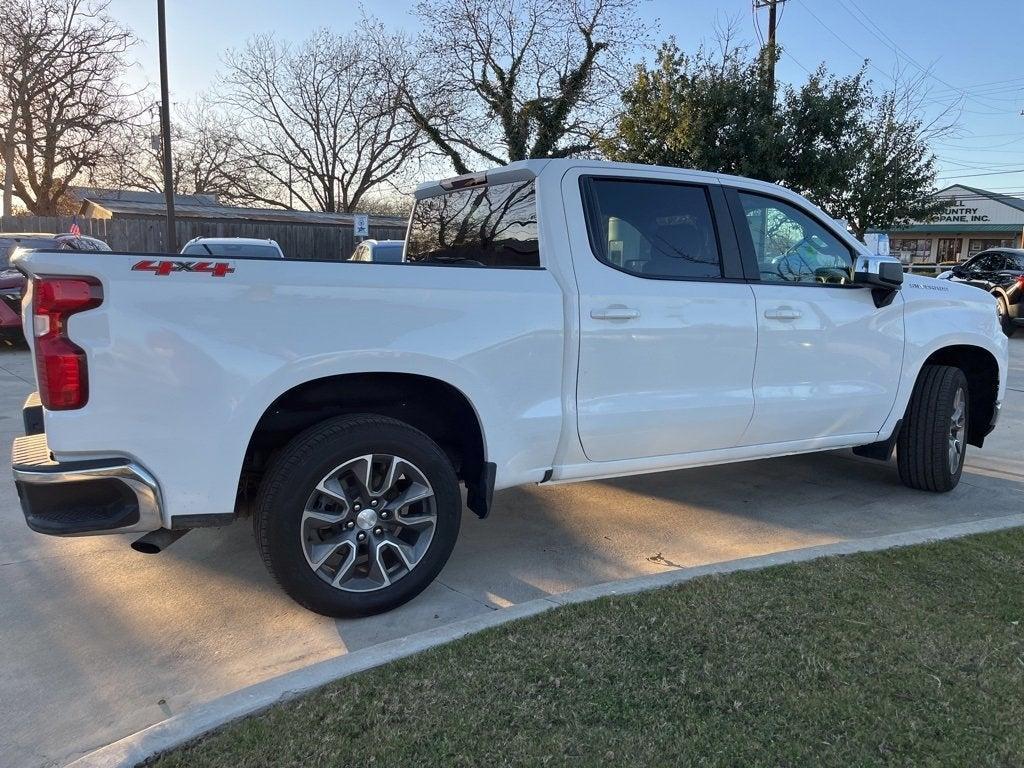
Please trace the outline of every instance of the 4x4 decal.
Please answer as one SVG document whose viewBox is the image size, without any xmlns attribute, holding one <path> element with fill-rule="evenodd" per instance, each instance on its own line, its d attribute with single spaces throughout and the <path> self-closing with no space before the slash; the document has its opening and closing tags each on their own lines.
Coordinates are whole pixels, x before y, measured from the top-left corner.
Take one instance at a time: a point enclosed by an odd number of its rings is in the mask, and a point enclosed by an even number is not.
<svg viewBox="0 0 1024 768">
<path fill-rule="evenodd" d="M 223 277 L 235 271 L 230 262 L 192 261 L 161 260 L 157 261 L 149 260 L 142 260 L 132 265 L 132 271 L 150 271 L 157 275 L 167 276 L 174 272 L 189 272 L 208 273 L 215 277 Z"/>
</svg>

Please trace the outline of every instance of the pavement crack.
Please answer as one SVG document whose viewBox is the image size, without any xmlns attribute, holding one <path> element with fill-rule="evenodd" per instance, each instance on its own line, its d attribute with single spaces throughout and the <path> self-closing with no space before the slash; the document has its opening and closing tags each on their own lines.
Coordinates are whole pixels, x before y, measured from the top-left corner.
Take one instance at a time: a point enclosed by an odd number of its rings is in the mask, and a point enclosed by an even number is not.
<svg viewBox="0 0 1024 768">
<path fill-rule="evenodd" d="M 0 370 L 1 370 L 27 384 L 33 384 L 33 382 L 3 366 L 0 366 Z"/>
<path fill-rule="evenodd" d="M 440 579 L 436 579 L 437 582 L 446 588 L 491 610 L 496 612 L 499 608 L 472 595 L 455 588 L 449 584 Z"/>
</svg>

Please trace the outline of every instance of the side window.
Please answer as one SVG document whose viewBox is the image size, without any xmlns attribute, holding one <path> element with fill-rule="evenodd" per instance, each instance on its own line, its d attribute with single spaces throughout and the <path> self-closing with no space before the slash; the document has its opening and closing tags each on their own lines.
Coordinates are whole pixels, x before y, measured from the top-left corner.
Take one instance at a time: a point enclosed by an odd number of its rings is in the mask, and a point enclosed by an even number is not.
<svg viewBox="0 0 1024 768">
<path fill-rule="evenodd" d="M 447 264 L 481 267 L 540 267 L 535 185 L 532 180 L 468 188 L 418 200 L 411 216 L 405 262 L 427 264 Z"/>
<path fill-rule="evenodd" d="M 1018 253 L 1010 253 L 1006 254 L 1006 263 L 1004 269 L 1024 271 L 1024 254 Z"/>
<path fill-rule="evenodd" d="M 854 262 L 850 249 L 835 235 L 813 218 L 796 207 L 776 199 L 740 191 L 739 196 L 758 263 L 761 280 L 767 282 L 789 282 L 840 285 L 852 282 Z"/>
<path fill-rule="evenodd" d="M 707 192 L 704 187 L 665 182 L 610 178 L 588 178 L 582 183 L 587 199 L 586 210 L 592 248 L 600 261 L 629 273 L 644 277 L 665 278 L 715 278 L 723 276 L 719 248 Z"/>
<path fill-rule="evenodd" d="M 972 262 L 971 271 L 976 272 L 986 272 L 998 270 L 1002 268 L 1002 259 L 1000 253 L 994 252 L 993 253 L 981 254 Z"/>
</svg>

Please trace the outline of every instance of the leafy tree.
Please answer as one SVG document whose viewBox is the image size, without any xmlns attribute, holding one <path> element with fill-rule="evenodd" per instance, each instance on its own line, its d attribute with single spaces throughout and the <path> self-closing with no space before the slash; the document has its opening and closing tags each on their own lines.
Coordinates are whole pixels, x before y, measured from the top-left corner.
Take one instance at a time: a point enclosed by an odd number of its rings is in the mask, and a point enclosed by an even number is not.
<svg viewBox="0 0 1024 768">
<path fill-rule="evenodd" d="M 731 47 L 726 36 L 716 53 L 702 47 L 690 57 L 671 40 L 660 47 L 655 66 L 637 65 L 633 80 L 622 94 L 623 108 L 614 138 L 602 142 L 602 149 L 609 159 L 683 167 L 746 176 L 783 184 L 807 196 L 834 217 L 846 219 L 858 238 L 870 227 L 884 228 L 905 220 L 926 218 L 938 209 L 932 198 L 936 169 L 930 141 L 950 129 L 941 118 L 927 123 L 920 119 L 924 74 L 910 82 L 898 82 L 893 90 L 876 96 L 863 70 L 844 78 L 830 73 L 823 64 L 800 85 L 785 87 L 780 100 L 767 93 L 762 61 L 743 47 Z"/>
<path fill-rule="evenodd" d="M 870 115 L 860 127 L 865 154 L 855 165 L 845 188 L 836 198 L 825 203 L 834 216 L 846 219 L 855 235 L 862 239 L 868 228 L 885 229 L 906 221 L 928 219 L 944 208 L 944 203 L 930 195 L 935 189 L 936 170 L 934 153 L 930 149 L 930 139 L 945 133 L 949 127 L 936 121 L 926 122 L 914 115 L 915 110 L 908 105 L 914 100 L 913 92 L 894 90 L 882 94 L 874 103 Z"/>
<path fill-rule="evenodd" d="M 760 62 L 749 57 L 746 49 L 731 46 L 725 37 L 717 55 L 702 46 L 692 57 L 681 52 L 673 39 L 659 47 L 656 65 L 649 69 L 644 64 L 636 65 L 634 79 L 622 95 L 624 110 L 619 118 L 615 137 L 602 143 L 603 152 L 612 160 L 694 168 L 774 180 L 779 180 L 778 136 L 781 126 L 765 97 Z"/>
<path fill-rule="evenodd" d="M 786 86 L 779 110 L 781 129 L 778 139 L 781 165 L 780 181 L 824 207 L 835 206 L 847 191 L 854 171 L 865 155 L 869 141 L 868 112 L 873 98 L 863 69 L 849 77 L 837 77 L 828 73 L 822 64 L 801 86 Z"/>
</svg>

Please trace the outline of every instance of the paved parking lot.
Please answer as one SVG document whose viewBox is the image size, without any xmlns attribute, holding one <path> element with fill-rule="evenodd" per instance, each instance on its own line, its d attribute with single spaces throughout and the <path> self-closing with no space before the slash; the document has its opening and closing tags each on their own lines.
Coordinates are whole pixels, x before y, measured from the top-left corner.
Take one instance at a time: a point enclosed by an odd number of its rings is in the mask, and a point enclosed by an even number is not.
<svg viewBox="0 0 1024 768">
<path fill-rule="evenodd" d="M 1011 342 L 1012 369 L 1003 420 L 983 451 L 972 449 L 960 488 L 942 497 L 901 487 L 894 468 L 839 452 L 556 487 L 515 489 L 498 494 L 492 519 L 480 521 L 468 513 L 454 555 L 437 582 L 416 601 L 387 615 L 362 620 L 332 621 L 301 610 L 277 589 L 262 567 L 247 520 L 223 529 L 197 530 L 157 557 L 134 553 L 122 537 L 58 539 L 33 534 L 25 527 L 12 482 L 0 481 L 0 766 L 58 765 L 200 702 L 291 669 L 384 640 L 537 597 L 596 583 L 734 558 L 1020 512 L 1024 489 L 1024 463 L 1016 434 L 1024 422 L 1024 339 Z M 25 351 L 0 350 L 0 435 L 8 443 L 21 432 L 20 404 L 33 387 L 30 361 Z"/>
</svg>

